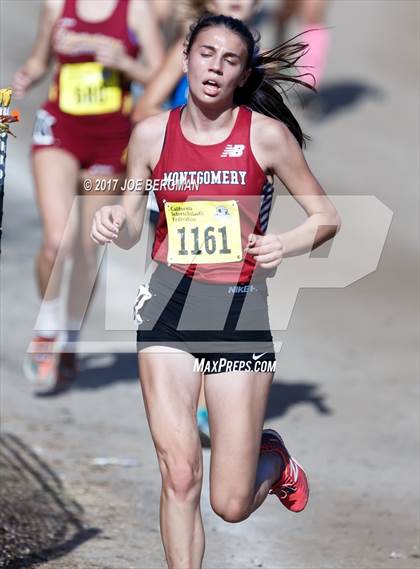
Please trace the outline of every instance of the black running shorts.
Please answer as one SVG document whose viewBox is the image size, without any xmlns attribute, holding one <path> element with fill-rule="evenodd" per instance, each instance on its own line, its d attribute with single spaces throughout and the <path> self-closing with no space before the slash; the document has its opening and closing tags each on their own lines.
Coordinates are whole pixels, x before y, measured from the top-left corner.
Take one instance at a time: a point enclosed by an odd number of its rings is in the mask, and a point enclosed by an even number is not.
<svg viewBox="0 0 420 569">
<path fill-rule="evenodd" d="M 273 372 L 276 364 L 272 337 L 269 325 L 267 299 L 268 293 L 265 281 L 247 285 L 211 284 L 199 282 L 163 264 L 159 264 L 152 276 L 149 285 L 150 298 L 145 301 L 139 312 L 142 321 L 137 330 L 137 347 L 138 351 L 151 346 L 168 346 L 190 353 L 196 358 L 194 370 L 207 374 L 234 371 L 250 371 Z"/>
</svg>

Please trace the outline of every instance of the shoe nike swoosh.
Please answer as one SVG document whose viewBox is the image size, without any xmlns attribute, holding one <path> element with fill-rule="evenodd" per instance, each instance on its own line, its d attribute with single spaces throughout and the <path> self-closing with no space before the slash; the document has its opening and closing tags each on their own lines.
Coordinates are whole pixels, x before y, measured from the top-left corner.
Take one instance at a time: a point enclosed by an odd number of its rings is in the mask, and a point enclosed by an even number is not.
<svg viewBox="0 0 420 569">
<path fill-rule="evenodd" d="M 253 353 L 252 358 L 254 360 L 258 360 L 267 353 L 265 351 L 264 353 L 256 355 L 257 354 Z"/>
</svg>

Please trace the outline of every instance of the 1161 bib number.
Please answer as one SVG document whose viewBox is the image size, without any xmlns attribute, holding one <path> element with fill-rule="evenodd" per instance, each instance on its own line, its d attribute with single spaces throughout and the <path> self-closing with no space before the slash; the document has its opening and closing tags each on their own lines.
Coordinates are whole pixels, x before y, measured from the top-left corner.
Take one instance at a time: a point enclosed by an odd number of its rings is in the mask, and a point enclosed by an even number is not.
<svg viewBox="0 0 420 569">
<path fill-rule="evenodd" d="M 168 230 L 168 263 L 193 264 L 237 262 L 242 259 L 242 252 L 239 211 L 236 201 L 202 201 L 174 202 L 165 202 L 165 208 Z"/>
</svg>

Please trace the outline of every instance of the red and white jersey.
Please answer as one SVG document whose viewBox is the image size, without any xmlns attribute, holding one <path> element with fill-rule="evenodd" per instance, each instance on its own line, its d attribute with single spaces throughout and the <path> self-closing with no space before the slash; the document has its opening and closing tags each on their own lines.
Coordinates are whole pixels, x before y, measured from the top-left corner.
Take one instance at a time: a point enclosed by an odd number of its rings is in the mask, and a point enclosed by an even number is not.
<svg viewBox="0 0 420 569">
<path fill-rule="evenodd" d="M 250 232 L 261 236 L 266 231 L 273 190 L 251 149 L 250 134 L 252 111 L 244 106 L 240 106 L 232 132 L 224 141 L 216 144 L 200 145 L 190 142 L 182 133 L 180 122 L 183 106 L 170 111 L 162 152 L 152 175 L 159 212 L 152 255 L 153 259 L 200 281 L 219 283 L 246 284 L 251 281 L 256 265 L 253 256 L 244 253 Z"/>
<path fill-rule="evenodd" d="M 62 13 L 54 25 L 52 40 L 53 53 L 59 64 L 88 62 L 96 60 L 96 51 L 100 46 L 113 45 L 117 48 L 122 48 L 124 52 L 134 58 L 138 56 L 139 48 L 135 34 L 128 26 L 128 14 L 129 0 L 117 0 L 114 10 L 106 19 L 95 22 L 86 21 L 80 18 L 78 14 L 77 0 L 65 0 Z"/>
<path fill-rule="evenodd" d="M 135 33 L 128 26 L 128 16 L 129 0 L 117 0 L 114 10 L 106 19 L 96 22 L 91 22 L 81 19 L 78 14 L 78 0 L 65 0 L 62 13 L 54 25 L 52 37 L 52 51 L 57 63 L 46 103 L 43 108 L 54 115 L 60 111 L 73 116 L 83 116 L 83 122 L 99 130 L 105 136 L 104 126 L 112 130 L 129 124 L 128 114 L 131 108 L 130 81 L 120 72 L 106 67 L 96 61 L 97 50 L 103 46 L 113 46 L 129 56 L 136 58 L 140 50 Z"/>
</svg>

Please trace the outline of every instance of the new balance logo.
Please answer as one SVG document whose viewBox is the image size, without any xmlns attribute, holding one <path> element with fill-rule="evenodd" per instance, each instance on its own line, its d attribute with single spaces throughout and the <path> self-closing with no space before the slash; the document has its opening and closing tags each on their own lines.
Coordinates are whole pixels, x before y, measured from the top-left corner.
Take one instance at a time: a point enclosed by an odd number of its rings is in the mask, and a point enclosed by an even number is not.
<svg viewBox="0 0 420 569">
<path fill-rule="evenodd" d="M 230 145 L 230 144 L 226 146 L 221 155 L 221 157 L 225 158 L 226 157 L 237 157 L 242 156 L 243 152 L 245 148 L 245 145 L 240 144 L 236 145 Z"/>
</svg>

